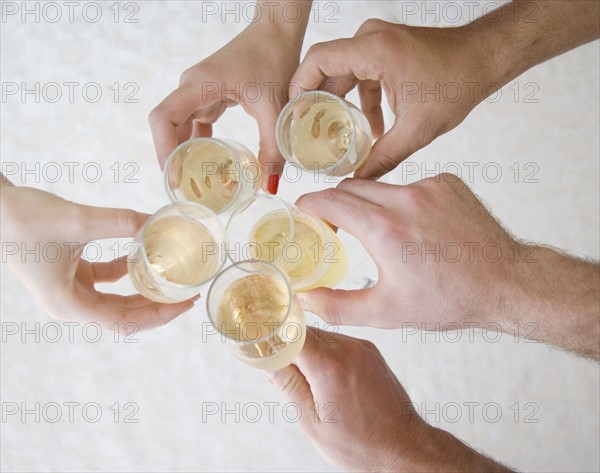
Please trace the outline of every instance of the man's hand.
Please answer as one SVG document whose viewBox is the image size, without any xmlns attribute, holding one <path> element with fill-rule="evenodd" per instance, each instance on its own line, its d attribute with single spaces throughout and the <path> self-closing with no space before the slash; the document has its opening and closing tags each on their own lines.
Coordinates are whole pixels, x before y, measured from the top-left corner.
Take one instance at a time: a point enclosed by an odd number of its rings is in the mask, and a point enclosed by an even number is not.
<svg viewBox="0 0 600 473">
<path fill-rule="evenodd" d="M 164 324 L 191 308 L 194 300 L 173 304 L 158 304 L 138 295 L 126 296 L 97 292 L 94 287 L 96 283 L 116 281 L 127 273 L 127 263 L 125 258 L 110 262 L 91 263 L 82 259 L 82 253 L 86 244 L 93 240 L 133 236 L 146 221 L 147 215 L 132 210 L 103 208 L 79 205 L 43 191 L 32 188 L 2 184 L 1 189 L 2 240 L 3 258 L 48 314 L 59 320 L 95 322 L 106 328 L 118 323 L 119 330 L 128 328 L 123 326 L 130 322 L 142 330 L 153 328 Z"/>
<path fill-rule="evenodd" d="M 358 179 L 345 179 L 336 188 L 304 195 L 297 202 L 298 206 L 353 234 L 361 241 L 377 265 L 379 282 L 372 288 L 354 291 L 335 290 L 320 288 L 299 295 L 307 309 L 333 324 L 365 325 L 386 328 L 400 328 L 409 324 L 430 330 L 474 327 L 493 322 L 508 332 L 516 324 L 532 323 L 536 329 L 535 338 L 596 359 L 600 357 L 599 329 L 600 325 L 600 268 L 597 264 L 570 257 L 551 249 L 518 242 L 509 235 L 461 180 L 452 174 L 442 174 L 407 186 L 393 185 Z"/>
<path fill-rule="evenodd" d="M 302 7 L 301 19 L 293 23 L 284 21 L 280 4 L 272 22 L 267 16 L 248 27 L 228 44 L 211 56 L 182 73 L 179 87 L 152 110 L 149 119 L 159 163 L 162 169 L 171 151 L 180 143 L 193 137 L 212 137 L 212 126 L 228 107 L 240 104 L 248 114 L 257 121 L 260 138 L 258 158 L 262 167 L 263 187 L 271 193 L 276 193 L 280 175 L 284 162 L 276 145 L 275 126 L 279 113 L 287 101 L 287 88 L 291 78 L 299 63 L 301 49 L 310 9 L 311 1 L 294 2 L 296 8 Z"/>
<path fill-rule="evenodd" d="M 334 290 L 321 288 L 300 295 L 312 311 L 333 324 L 367 325 L 384 328 L 399 328 L 405 322 L 415 322 L 433 330 L 437 325 L 456 324 L 497 317 L 510 302 L 511 256 L 520 251 L 527 254 L 520 246 L 495 220 L 461 180 L 452 174 L 443 174 L 406 186 L 393 185 L 358 179 L 345 179 L 335 188 L 304 195 L 297 202 L 298 206 L 349 232 L 360 240 L 378 267 L 378 282 L 373 288 L 355 291 Z"/>
<path fill-rule="evenodd" d="M 322 456 L 335 466 L 345 471 L 382 471 L 405 472 L 428 471 L 507 471 L 504 467 L 472 450 L 450 434 L 430 426 L 423 421 L 414 409 L 407 394 L 372 342 L 316 329 L 309 328 L 303 349 L 295 364 L 268 374 L 270 381 L 276 385 L 290 401 L 297 403 L 301 409 L 300 425 Z"/>
<path fill-rule="evenodd" d="M 460 124 L 479 103 L 526 70 L 541 62 L 598 37 L 600 1 L 586 2 L 516 0 L 502 8 L 463 27 L 453 28 L 411 27 L 371 18 L 362 24 L 353 38 L 330 41 L 312 45 L 293 77 L 289 93 L 291 98 L 298 93 L 298 85 L 302 90 L 324 89 L 343 96 L 357 85 L 362 109 L 369 121 L 375 137 L 381 136 L 374 145 L 368 160 L 354 173 L 357 178 L 377 178 L 392 170 L 410 155 Z M 381 104 L 383 90 L 395 117 L 394 124 L 385 135 Z"/>
</svg>

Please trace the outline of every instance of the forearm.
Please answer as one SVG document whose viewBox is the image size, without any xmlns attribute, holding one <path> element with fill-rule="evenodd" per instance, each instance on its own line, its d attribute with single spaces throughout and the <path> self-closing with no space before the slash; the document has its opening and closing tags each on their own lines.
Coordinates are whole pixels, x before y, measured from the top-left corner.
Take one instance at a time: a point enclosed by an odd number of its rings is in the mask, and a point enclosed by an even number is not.
<svg viewBox="0 0 600 473">
<path fill-rule="evenodd" d="M 516 264 L 513 282 L 513 291 L 508 295 L 506 317 L 498 316 L 504 331 L 513 333 L 518 326 L 522 332 L 530 333 L 529 337 L 596 360 L 600 360 L 600 265 L 572 257 L 546 247 L 539 247 L 538 251 L 529 259 Z M 527 323 L 532 324 L 524 328 Z"/>
<path fill-rule="evenodd" d="M 399 452 L 397 461 L 390 465 L 388 470 L 398 472 L 470 472 L 503 473 L 515 471 L 503 465 L 476 451 L 446 431 L 429 426 L 427 436 L 423 438 L 420 447 L 415 455 L 408 455 L 406 450 Z"/>
<path fill-rule="evenodd" d="M 499 10 L 489 14 L 464 27 L 464 31 L 478 50 L 482 67 L 488 69 L 490 80 L 502 86 L 532 67 L 569 50 L 598 38 L 600 34 L 600 2 L 593 0 L 568 1 L 564 0 L 515 0 Z"/>
<path fill-rule="evenodd" d="M 293 48 L 300 50 L 302 45 L 310 16 L 310 13 L 313 0 L 287 0 L 275 2 L 271 0 L 257 0 L 256 5 L 256 11 L 260 13 L 260 17 L 254 22 L 249 25 L 249 28 L 257 29 L 261 29 L 265 31 L 276 31 L 281 40 L 286 42 Z"/>
</svg>

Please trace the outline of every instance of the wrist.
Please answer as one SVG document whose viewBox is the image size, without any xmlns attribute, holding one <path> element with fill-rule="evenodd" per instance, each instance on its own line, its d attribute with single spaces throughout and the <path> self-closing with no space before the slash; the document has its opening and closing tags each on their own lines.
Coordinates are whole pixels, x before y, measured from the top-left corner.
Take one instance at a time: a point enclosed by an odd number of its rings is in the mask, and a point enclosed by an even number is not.
<svg viewBox="0 0 600 473">
<path fill-rule="evenodd" d="M 284 42 L 290 46 L 299 50 L 300 52 L 309 20 L 312 0 L 302 0 L 291 2 L 270 2 L 256 1 L 256 18 L 247 28 L 247 30 L 263 35 L 269 36 L 274 35 L 277 42 Z"/>
</svg>

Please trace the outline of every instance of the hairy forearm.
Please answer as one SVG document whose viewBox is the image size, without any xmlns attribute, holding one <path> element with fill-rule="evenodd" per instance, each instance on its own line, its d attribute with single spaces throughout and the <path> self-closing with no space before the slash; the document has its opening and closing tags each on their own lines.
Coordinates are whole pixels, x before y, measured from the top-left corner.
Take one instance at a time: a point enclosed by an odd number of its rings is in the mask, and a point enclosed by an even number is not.
<svg viewBox="0 0 600 473">
<path fill-rule="evenodd" d="M 389 471 L 410 472 L 470 472 L 503 473 L 515 471 L 495 461 L 473 449 L 448 432 L 441 429 L 428 426 L 428 435 L 422 439 L 419 448 L 414 455 L 407 455 L 406 450 L 400 453 L 396 462 L 389 466 Z"/>
<path fill-rule="evenodd" d="M 532 338 L 596 360 L 600 360 L 600 264 L 575 258 L 550 248 L 540 247 L 532 260 L 520 262 L 517 266 L 513 282 L 514 288 L 507 302 L 507 317 L 501 318 L 503 331 L 513 331 L 516 326 L 522 327 L 527 323 L 534 324 L 535 332 L 530 336 Z"/>
<path fill-rule="evenodd" d="M 489 79 L 502 86 L 532 67 L 569 50 L 598 38 L 600 34 L 600 3 L 596 0 L 516 0 L 498 10 L 487 15 L 464 27 L 465 32 L 476 46 L 482 61 L 482 67 L 489 69 Z"/>
</svg>

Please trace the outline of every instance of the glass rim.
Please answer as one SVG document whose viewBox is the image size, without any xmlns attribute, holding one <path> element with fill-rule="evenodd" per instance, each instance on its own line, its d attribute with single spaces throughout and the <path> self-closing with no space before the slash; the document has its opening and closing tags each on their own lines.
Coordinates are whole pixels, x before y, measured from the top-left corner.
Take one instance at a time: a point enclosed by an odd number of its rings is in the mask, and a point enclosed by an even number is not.
<svg viewBox="0 0 600 473">
<path fill-rule="evenodd" d="M 221 139 L 210 137 L 198 137 L 194 138 L 191 138 L 179 144 L 169 155 L 165 163 L 163 175 L 163 183 L 167 194 L 169 198 L 173 203 L 188 202 L 196 203 L 200 205 L 205 205 L 189 199 L 181 200 L 176 199 L 174 191 L 170 188 L 168 180 L 169 169 L 173 162 L 177 153 L 185 146 L 189 146 L 199 142 L 212 142 L 220 146 L 226 150 L 230 158 L 234 161 L 236 165 L 241 166 L 241 163 L 237 155 L 237 151 L 232 148 L 228 143 Z M 241 184 L 238 182 L 235 193 L 226 206 L 221 209 L 217 212 L 213 211 L 217 215 L 224 213 L 229 210 L 241 191 Z M 242 170 L 240 169 L 240 175 L 242 174 Z"/>
<path fill-rule="evenodd" d="M 284 209 L 289 220 L 289 233 L 286 245 L 292 243 L 295 229 L 294 218 L 292 212 L 295 207 L 295 205 L 288 202 L 273 194 L 260 193 L 249 197 L 238 204 L 231 214 L 229 216 L 225 225 L 225 229 L 228 237 L 230 233 L 230 226 L 234 218 L 242 213 L 252 205 L 257 199 L 266 199 L 277 202 L 280 206 L 280 208 Z M 231 252 L 227 250 L 227 257 L 232 263 L 236 263 L 240 261 L 250 261 L 254 259 L 246 260 L 234 260 Z M 274 265 L 283 258 L 283 250 L 282 253 L 271 263 L 264 261 L 266 263 Z M 245 244 L 250 244 L 250 238 Z M 227 243 L 231 243 L 229 237 Z M 237 211 L 238 207 L 241 211 Z M 255 261 L 263 261 L 257 259 Z M 259 221 L 253 223 L 255 224 Z M 249 231 L 253 228 L 251 227 Z"/>
<path fill-rule="evenodd" d="M 292 310 L 292 306 L 294 297 L 294 291 L 286 274 L 273 264 L 265 261 L 254 259 L 249 259 L 236 262 L 220 271 L 214 278 L 209 288 L 206 299 L 206 307 L 209 320 L 219 333 L 223 335 L 229 340 L 235 343 L 248 344 L 260 343 L 269 340 L 271 336 L 280 330 L 288 319 Z M 288 306 L 285 315 L 272 331 L 266 335 L 255 340 L 246 340 L 234 338 L 219 329 L 219 322 L 215 320 L 209 304 L 214 296 L 215 297 L 214 293 L 216 284 L 223 275 L 232 270 L 237 269 L 247 273 L 249 275 L 261 272 L 257 269 L 247 270 L 239 267 L 244 265 L 257 266 L 266 267 L 277 274 L 277 278 L 282 280 L 288 293 Z"/>
<path fill-rule="evenodd" d="M 155 221 L 157 216 L 161 213 L 177 206 L 190 206 L 209 213 L 209 218 L 213 219 L 218 225 L 222 227 L 222 225 L 218 218 L 216 213 L 209 208 L 201 204 L 191 201 L 178 201 L 164 206 L 150 216 L 139 231 L 141 241 L 139 247 L 143 262 L 151 274 L 159 279 L 164 286 L 173 289 L 198 289 L 208 281 L 214 278 L 221 270 L 224 264 L 224 260 L 222 256 L 222 250 L 219 248 L 217 266 L 211 277 L 196 284 L 181 284 L 170 281 L 162 276 L 157 272 L 149 261 L 145 247 L 145 241 L 146 233 L 151 223 Z M 203 225 L 213 237 L 215 236 L 213 231 L 205 225 Z M 221 241 L 219 247 L 223 244 Z"/>
<path fill-rule="evenodd" d="M 295 99 L 291 100 L 284 106 L 279 115 L 276 124 L 276 143 L 279 150 L 286 160 L 289 161 L 287 153 L 281 142 L 280 131 L 283 126 L 283 117 L 289 113 L 289 109 L 304 97 L 306 97 L 311 94 L 320 94 L 333 99 L 342 106 L 350 118 L 352 133 L 352 140 L 345 154 L 336 162 L 331 164 L 337 167 L 349 160 L 350 150 L 355 147 L 357 135 L 357 126 L 355 117 L 353 115 L 349 102 L 344 98 L 327 91 L 318 89 L 306 91 L 301 93 Z M 301 168 L 322 174 L 330 172 L 325 168 L 328 166 L 320 167 L 316 170 L 309 168 L 297 163 Z M 294 158 L 294 162 L 298 161 Z"/>
</svg>

